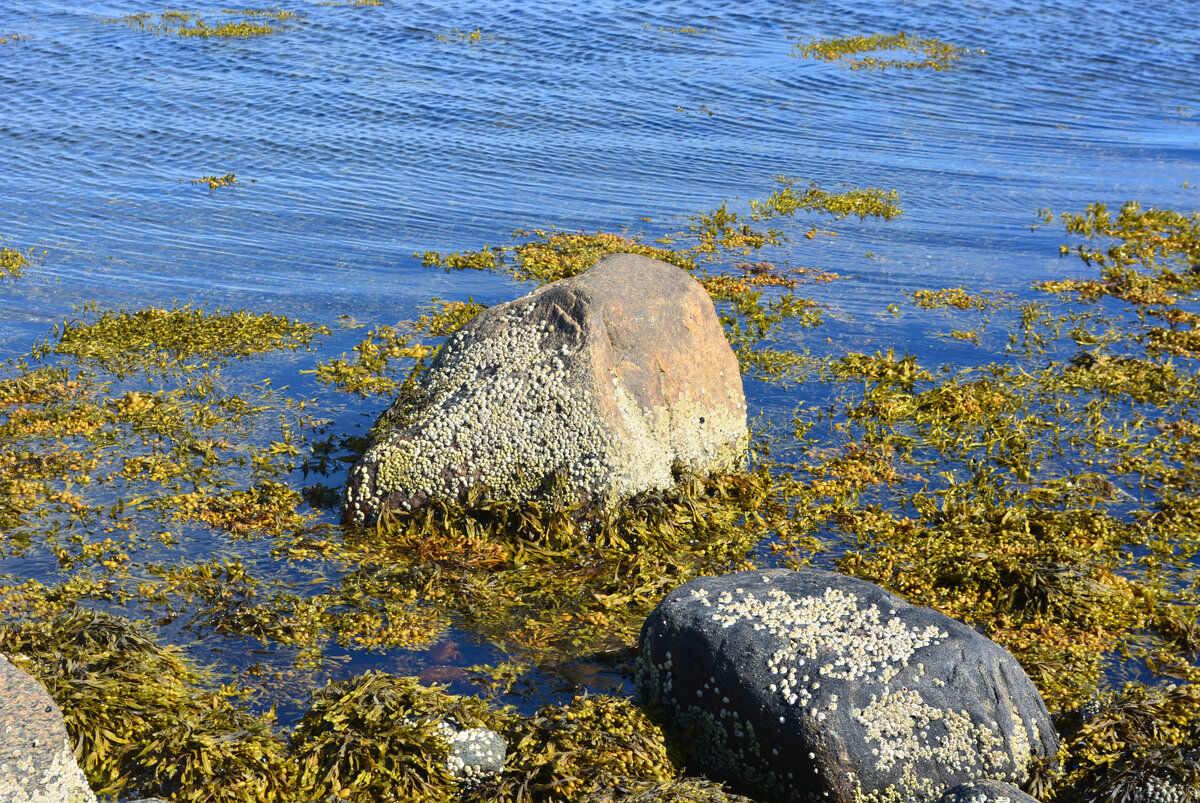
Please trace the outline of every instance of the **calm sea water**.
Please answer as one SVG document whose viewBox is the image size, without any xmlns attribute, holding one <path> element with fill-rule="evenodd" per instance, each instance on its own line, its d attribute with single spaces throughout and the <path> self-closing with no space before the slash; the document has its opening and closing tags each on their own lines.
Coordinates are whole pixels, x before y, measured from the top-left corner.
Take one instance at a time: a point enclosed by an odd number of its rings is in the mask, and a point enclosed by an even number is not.
<svg viewBox="0 0 1200 803">
<path fill-rule="evenodd" d="M 364 9 L 292 0 L 284 6 L 307 17 L 274 36 L 245 40 L 183 40 L 103 21 L 133 12 L 164 10 L 156 3 L 2 0 L 0 34 L 27 37 L 0 46 L 0 234 L 8 245 L 47 251 L 21 281 L 0 283 L 0 358 L 22 353 L 75 305 L 95 300 L 104 308 L 191 303 L 271 310 L 327 324 L 346 314 L 368 324 L 409 318 L 432 296 L 502 302 L 526 291 L 501 277 L 423 269 L 414 251 L 463 249 L 504 242 L 516 227 L 631 231 L 650 240 L 685 227 L 690 214 L 771 194 L 775 176 L 898 189 L 905 215 L 890 222 L 808 219 L 788 224 L 792 241 L 769 255 L 779 263 L 836 271 L 847 279 L 810 290 L 829 310 L 819 336 L 853 348 L 910 350 L 923 362 L 986 358 L 934 335 L 944 329 L 910 308 L 898 319 L 885 310 L 915 288 L 956 286 L 1027 294 L 1031 280 L 1081 273 L 1078 261 L 1058 258 L 1059 232 L 1029 230 L 1038 208 L 1077 212 L 1096 200 L 1114 207 L 1129 199 L 1188 211 L 1200 205 L 1200 2 L 814 0 L 781 2 L 699 0 L 654 3 L 392 2 Z M 950 71 L 856 71 L 790 55 L 797 40 L 901 30 L 984 51 Z M 335 431 L 360 430 L 380 406 L 376 401 L 333 413 Z M 750 386 L 755 410 L 789 408 L 800 400 L 785 392 Z M 211 192 L 191 179 L 235 172 L 238 185 Z M 309 388 L 298 361 L 283 362 L 280 380 Z M 361 333 L 331 337 L 323 351 L 344 351 Z M 800 237 L 814 223 L 839 235 Z M 462 42 L 453 30 L 482 32 L 479 42 Z M 220 7 L 187 6 L 215 20 Z"/>
</svg>

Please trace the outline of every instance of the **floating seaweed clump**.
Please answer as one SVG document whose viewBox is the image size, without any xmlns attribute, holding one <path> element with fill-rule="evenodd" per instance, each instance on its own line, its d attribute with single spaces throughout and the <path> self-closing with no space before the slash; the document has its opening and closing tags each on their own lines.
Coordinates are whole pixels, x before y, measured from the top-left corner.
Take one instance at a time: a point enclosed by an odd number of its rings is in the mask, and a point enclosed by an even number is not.
<svg viewBox="0 0 1200 803">
<path fill-rule="evenodd" d="M 184 658 L 178 648 L 158 644 L 142 627 L 123 618 L 81 608 L 59 617 L 24 624 L 0 623 L 0 650 L 12 657 L 16 664 L 39 679 L 59 704 L 82 767 L 93 789 L 100 795 L 144 796 L 159 795 L 184 803 L 242 803 L 291 801 L 292 771 L 283 742 L 274 734 L 271 716 L 253 716 L 234 702 L 238 694 L 228 689 L 211 690 L 211 677 Z"/>
<path fill-rule="evenodd" d="M 33 252 L 32 248 L 24 252 L 20 250 L 6 247 L 0 247 L 0 278 L 19 278 L 22 274 L 24 269 L 29 263 L 29 257 Z"/>
<path fill-rule="evenodd" d="M 210 190 L 216 189 L 220 187 L 229 186 L 237 183 L 237 178 L 235 174 L 231 172 L 221 176 L 205 176 L 191 181 L 192 184 L 207 184 Z"/>
<path fill-rule="evenodd" d="M 991 291 L 975 294 L 968 293 L 964 287 L 937 290 L 919 289 L 912 293 L 917 306 L 926 309 L 953 308 L 963 310 L 973 309 L 983 311 L 999 308 L 1011 303 L 1012 294 L 1002 294 Z"/>
<path fill-rule="evenodd" d="M 95 304 L 78 310 L 79 315 L 55 327 L 53 338 L 42 345 L 41 356 L 50 353 L 69 357 L 82 364 L 98 366 L 120 377 L 151 368 L 163 371 L 213 367 L 227 364 L 232 360 L 281 349 L 296 349 L 308 346 L 316 335 L 329 333 L 328 329 L 273 314 L 217 310 L 211 312 L 189 306 L 170 309 L 148 307 L 133 311 L 97 311 Z"/>
<path fill-rule="evenodd" d="M 985 54 L 982 50 L 975 51 L 942 42 L 934 38 L 915 36 L 903 31 L 897 34 L 878 34 L 863 36 L 818 39 L 805 43 L 798 43 L 791 54 L 800 57 L 817 58 L 838 63 L 853 70 L 864 69 L 875 69 L 884 70 L 888 68 L 946 70 L 958 65 L 964 55 L 974 53 Z M 906 51 L 922 55 L 921 60 L 907 60 L 875 57 L 870 55 L 859 55 L 877 51 Z"/>
<path fill-rule="evenodd" d="M 1090 204 L 1083 215 L 1065 214 L 1061 218 L 1068 232 L 1083 236 L 1086 240 L 1074 248 L 1085 264 L 1098 264 L 1102 270 L 1098 281 L 1074 279 L 1042 282 L 1037 286 L 1049 292 L 1072 293 L 1084 301 L 1109 296 L 1137 305 L 1172 305 L 1181 297 L 1194 294 L 1200 287 L 1200 212 L 1188 216 L 1173 210 L 1143 209 L 1138 201 L 1130 201 L 1123 204 L 1115 221 L 1103 203 Z M 1103 251 L 1091 244 L 1095 238 L 1106 238 L 1111 244 Z M 1063 245 L 1060 253 L 1069 253 L 1069 246 Z"/>
<path fill-rule="evenodd" d="M 903 212 L 897 204 L 899 194 L 895 189 L 888 191 L 875 187 L 847 187 L 841 192 L 831 193 L 824 190 L 814 181 L 802 194 L 796 194 L 793 188 L 797 180 L 784 177 L 779 180 L 784 186 L 762 201 L 751 199 L 749 203 L 753 219 L 758 220 L 792 216 L 798 211 L 814 211 L 826 213 L 838 219 L 854 214 L 861 220 L 870 217 L 890 220 Z"/>
<path fill-rule="evenodd" d="M 673 251 L 645 245 L 634 238 L 602 232 L 596 234 L 517 230 L 512 237 L 522 241 L 512 246 L 484 247 L 482 251 L 441 254 L 433 251 L 420 254 L 424 265 L 454 270 L 473 269 L 507 274 L 518 281 L 542 284 L 577 275 L 605 256 L 616 253 L 634 253 L 666 261 L 686 269 L 693 266 L 688 258 Z"/>
<path fill-rule="evenodd" d="M 443 43 L 461 43 L 472 44 L 480 42 L 486 38 L 491 39 L 496 38 L 492 35 L 485 35 L 479 27 L 473 31 L 462 31 L 455 27 L 452 31 L 442 34 L 435 35 L 435 41 Z"/>
<path fill-rule="evenodd" d="M 437 348 L 422 342 L 416 336 L 421 333 L 441 338 L 451 335 L 487 307 L 472 300 L 465 301 L 445 301 L 434 298 L 431 307 L 414 321 L 395 326 L 377 326 L 355 346 L 353 359 L 345 354 L 318 364 L 315 373 L 318 381 L 361 396 L 395 394 L 410 386 Z"/>
<path fill-rule="evenodd" d="M 290 11 L 276 6 L 264 9 L 248 8 L 237 10 L 221 9 L 222 17 L 212 24 L 206 23 L 197 12 L 166 10 L 156 15 L 148 12 L 128 14 L 118 18 L 106 18 L 104 22 L 122 24 L 140 31 L 162 34 L 173 34 L 181 38 L 216 38 L 221 39 L 250 38 L 274 34 L 284 29 L 286 24 L 305 19 L 301 12 Z"/>
</svg>

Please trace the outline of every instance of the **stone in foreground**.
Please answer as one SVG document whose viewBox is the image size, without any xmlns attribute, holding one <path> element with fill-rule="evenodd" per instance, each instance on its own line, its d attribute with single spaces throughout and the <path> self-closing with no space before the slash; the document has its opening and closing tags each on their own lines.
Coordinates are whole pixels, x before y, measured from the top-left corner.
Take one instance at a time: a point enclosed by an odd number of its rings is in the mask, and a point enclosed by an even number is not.
<svg viewBox="0 0 1200 803">
<path fill-rule="evenodd" d="M 1039 803 L 1036 799 L 1010 784 L 989 779 L 978 781 L 970 782 L 956 786 L 946 791 L 937 803 Z"/>
<path fill-rule="evenodd" d="M 638 689 L 642 702 L 663 716 L 665 727 L 687 753 L 689 771 L 725 781 L 735 790 L 771 803 L 802 801 L 841 803 L 900 800 L 929 803 L 953 786 L 987 777 L 1022 784 L 1032 760 L 1056 753 L 1059 742 L 1046 708 L 1028 676 L 1008 652 L 965 625 L 928 608 L 917 607 L 871 583 L 823 570 L 766 570 L 695 579 L 671 592 L 647 619 L 641 632 Z"/>
<path fill-rule="evenodd" d="M 748 438 L 746 408 L 739 368 L 707 292 L 683 270 L 659 261 L 629 253 L 607 257 L 582 274 L 546 285 L 523 298 L 485 310 L 444 343 L 414 395 L 397 401 L 380 419 L 372 445 L 350 472 L 343 500 L 346 521 L 369 525 L 387 510 L 414 511 L 433 498 L 463 501 L 473 485 L 482 485 L 497 499 L 543 499 L 555 484 L 569 501 L 598 502 L 671 486 L 676 465 L 702 474 L 741 466 Z"/>
<path fill-rule="evenodd" d="M 0 655 L 0 799 L 8 803 L 95 803 L 96 799 L 70 748 L 61 710 L 40 683 Z"/>
<path fill-rule="evenodd" d="M 469 788 L 502 771 L 506 761 L 508 742 L 498 733 L 486 728 L 461 728 L 448 720 L 439 723 L 449 749 L 447 766 L 453 776 Z"/>
</svg>

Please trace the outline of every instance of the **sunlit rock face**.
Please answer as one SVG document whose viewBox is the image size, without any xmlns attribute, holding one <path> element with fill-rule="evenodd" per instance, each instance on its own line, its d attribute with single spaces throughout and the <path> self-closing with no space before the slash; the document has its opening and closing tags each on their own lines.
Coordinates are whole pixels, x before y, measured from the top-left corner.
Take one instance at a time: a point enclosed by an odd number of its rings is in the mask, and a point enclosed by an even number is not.
<svg viewBox="0 0 1200 803">
<path fill-rule="evenodd" d="M 678 739 L 690 771 L 726 781 L 736 790 L 765 801 L 936 801 L 947 789 L 969 781 L 990 778 L 1021 784 L 1033 759 L 1057 753 L 1059 741 L 1040 695 L 1010 653 L 970 628 L 931 609 L 914 606 L 871 583 L 831 572 L 766 570 L 695 579 L 670 593 L 648 618 L 641 633 L 638 681 L 640 701 L 663 717 L 666 729 Z"/>
<path fill-rule="evenodd" d="M 618 500 L 642 491 L 669 487 L 676 466 L 703 473 L 740 466 L 748 444 L 746 409 L 739 368 L 707 292 L 683 270 L 647 257 L 618 253 L 577 276 L 551 283 L 518 300 L 485 310 L 444 344 L 415 393 L 396 402 L 380 419 L 375 441 L 350 473 L 343 501 L 346 521 L 370 524 L 386 510 L 416 510 L 433 498 L 462 501 L 477 484 L 497 499 L 539 499 L 558 492 L 575 501 Z"/>
</svg>

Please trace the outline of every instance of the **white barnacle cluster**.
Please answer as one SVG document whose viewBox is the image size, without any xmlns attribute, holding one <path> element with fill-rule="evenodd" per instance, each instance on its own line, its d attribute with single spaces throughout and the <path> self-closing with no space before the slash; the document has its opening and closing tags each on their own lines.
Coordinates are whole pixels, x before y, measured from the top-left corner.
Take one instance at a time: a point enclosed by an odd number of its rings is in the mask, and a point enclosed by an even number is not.
<svg viewBox="0 0 1200 803">
<path fill-rule="evenodd" d="M 821 677 L 853 680 L 866 677 L 883 682 L 891 681 L 917 650 L 949 635 L 933 625 L 918 630 L 910 628 L 892 611 L 886 621 L 876 605 L 860 607 L 855 595 L 830 588 L 821 596 L 794 597 L 776 587 L 768 591 L 764 600 L 738 589 L 733 593 L 726 591 L 717 598 L 715 606 L 705 598 L 703 603 L 716 608 L 711 618 L 725 627 L 748 622 L 757 630 L 766 630 L 784 643 L 767 661 L 768 672 L 780 676 L 779 690 L 792 705 L 804 703 L 811 695 L 807 689 L 818 689 Z M 799 684 L 811 682 L 811 686 L 801 689 Z"/>
<path fill-rule="evenodd" d="M 450 750 L 446 760 L 446 767 L 453 776 L 468 786 L 479 782 L 503 768 L 508 745 L 500 735 L 486 728 L 470 728 L 461 730 L 444 721 L 435 724 Z"/>
<path fill-rule="evenodd" d="M 1142 785 L 1140 791 L 1143 800 L 1147 803 L 1182 803 L 1189 798 L 1189 789 L 1184 784 L 1172 779 L 1160 777 L 1150 777 Z"/>
<path fill-rule="evenodd" d="M 427 374 L 420 404 L 412 405 L 399 425 L 369 449 L 353 470 L 346 501 L 352 519 L 360 524 L 371 519 L 385 498 L 396 493 L 400 509 L 412 509 L 411 498 L 460 498 L 475 482 L 484 481 L 499 495 L 514 499 L 535 489 L 551 473 L 563 471 L 573 486 L 622 493 L 628 489 L 604 487 L 604 479 L 612 474 L 613 435 L 588 412 L 591 403 L 587 377 L 571 367 L 572 346 L 552 339 L 552 328 L 533 303 L 517 303 L 500 312 L 499 325 L 486 337 L 467 338 L 461 330 L 448 340 L 434 368 Z M 374 484 L 368 482 L 373 468 Z"/>
<path fill-rule="evenodd" d="M 95 800 L 87 781 L 77 763 L 68 739 L 64 737 L 61 749 L 53 751 L 48 761 L 44 751 L 13 749 L 0 764 L 0 794 L 7 803 L 33 803 L 46 800 L 62 800 L 74 803 L 87 803 Z"/>
<path fill-rule="evenodd" d="M 941 766 L 970 777 L 988 777 L 1011 768 L 1012 762 L 1006 750 L 1003 735 L 985 723 L 975 722 L 966 711 L 955 711 L 927 704 L 918 691 L 904 688 L 872 695 L 866 707 L 852 711 L 853 718 L 863 729 L 867 742 L 873 744 L 872 755 L 877 758 L 877 770 L 888 771 L 898 764 L 910 766 L 920 760 L 935 761 Z M 942 726 L 936 731 L 929 727 L 936 721 Z"/>
</svg>

